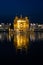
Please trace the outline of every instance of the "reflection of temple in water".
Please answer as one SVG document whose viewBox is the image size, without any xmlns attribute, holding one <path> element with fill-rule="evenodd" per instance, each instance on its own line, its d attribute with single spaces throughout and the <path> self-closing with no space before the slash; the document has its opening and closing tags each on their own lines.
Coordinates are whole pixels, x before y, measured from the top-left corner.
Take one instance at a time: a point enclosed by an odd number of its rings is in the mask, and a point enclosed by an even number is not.
<svg viewBox="0 0 43 65">
<path fill-rule="evenodd" d="M 28 49 L 29 44 L 30 46 L 30 41 L 34 42 L 38 40 L 43 40 L 43 32 L 27 32 L 23 33 L 25 32 L 20 32 L 18 33 L 14 32 L 14 34 L 10 32 L 9 33 L 1 32 L 0 35 L 0 41 L 2 42 L 6 40 L 11 42 L 13 38 L 13 42 L 12 42 L 15 48 L 16 46 L 16 49 Z"/>
<path fill-rule="evenodd" d="M 43 33 L 41 32 L 36 32 L 38 33 L 32 32 L 23 33 L 25 32 L 21 33 L 16 33 L 14 36 L 13 42 L 15 43 L 13 43 L 17 50 L 18 49 L 24 49 L 22 48 L 28 49 L 29 46 L 31 41 L 34 42 L 38 40 L 43 40 Z"/>
<path fill-rule="evenodd" d="M 14 36 L 14 44 L 16 47 L 16 49 L 23 49 L 24 47 L 26 50 L 29 44 L 29 36 L 26 35 L 28 34 L 20 33 L 15 35 Z"/>
</svg>

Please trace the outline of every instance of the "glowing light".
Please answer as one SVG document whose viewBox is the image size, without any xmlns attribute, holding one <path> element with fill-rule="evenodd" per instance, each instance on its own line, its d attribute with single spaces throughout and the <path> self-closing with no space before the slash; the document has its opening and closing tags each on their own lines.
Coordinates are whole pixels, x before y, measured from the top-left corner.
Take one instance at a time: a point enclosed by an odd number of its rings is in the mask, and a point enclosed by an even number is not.
<svg viewBox="0 0 43 65">
<path fill-rule="evenodd" d="M 18 50 L 19 49 L 20 49 L 24 48 L 27 49 L 29 42 L 28 36 L 25 34 L 23 35 L 19 33 L 20 34 L 14 35 L 14 44 Z M 16 43 L 17 44 L 15 44 L 15 43 Z"/>
<path fill-rule="evenodd" d="M 0 27 L 2 26 L 1 24 Z"/>
<path fill-rule="evenodd" d="M 22 30 L 23 31 L 27 31 L 27 30 L 29 27 L 29 22 L 27 18 L 20 18 L 16 19 L 15 17 L 14 24 L 14 30 L 17 30 L 17 28 L 20 32 Z"/>
<path fill-rule="evenodd" d="M 27 21 L 23 20 L 17 20 L 18 23 L 25 23 Z"/>
</svg>

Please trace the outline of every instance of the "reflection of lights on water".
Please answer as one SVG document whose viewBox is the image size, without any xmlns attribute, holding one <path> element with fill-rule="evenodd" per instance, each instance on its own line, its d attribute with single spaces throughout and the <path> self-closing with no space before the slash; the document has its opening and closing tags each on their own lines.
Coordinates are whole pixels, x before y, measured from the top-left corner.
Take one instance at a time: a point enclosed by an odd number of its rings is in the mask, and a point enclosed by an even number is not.
<svg viewBox="0 0 43 65">
<path fill-rule="evenodd" d="M 24 34 L 23 32 L 21 33 L 21 32 L 16 33 L 15 31 L 14 33 L 10 32 L 9 33 L 0 33 L 0 41 L 2 41 L 3 42 L 6 39 L 6 40 L 11 42 L 12 39 L 13 38 L 13 41 L 14 43 L 13 44 L 16 47 L 16 49 L 19 49 L 22 50 L 22 49 L 26 49 L 27 51 L 30 41 L 35 41 L 35 40 L 43 40 L 43 33 L 37 32 L 36 34 L 35 32 L 25 32 Z M 14 37 L 14 38 L 13 38 Z"/>
<path fill-rule="evenodd" d="M 2 39 L 2 35 L 0 35 L 0 39 Z"/>
<path fill-rule="evenodd" d="M 13 37 L 13 31 L 9 29 L 9 33 L 8 37 L 9 35 L 9 39 L 11 42 L 11 38 Z"/>
<path fill-rule="evenodd" d="M 11 41 L 11 36 L 9 31 L 9 41 Z"/>
<path fill-rule="evenodd" d="M 31 41 L 35 41 L 36 37 L 35 38 L 35 34 L 36 33 L 32 32 L 30 34 L 30 39 Z"/>
<path fill-rule="evenodd" d="M 25 34 L 22 35 L 20 32 L 17 32 L 16 33 L 14 32 L 14 34 L 10 32 L 9 32 L 9 35 L 6 36 L 10 36 L 8 37 L 11 42 L 11 39 L 13 36 L 14 35 L 14 42 L 18 43 L 18 46 L 21 45 L 23 46 L 24 45 L 25 46 L 26 43 L 29 41 L 29 38 L 30 38 L 30 41 L 35 41 L 35 40 L 39 40 L 40 39 L 40 40 L 43 40 L 43 33 L 39 33 L 38 31 L 36 34 L 35 32 L 30 32 L 30 33 L 27 33 L 25 32 Z M 19 44 L 19 42 L 21 43 Z M 28 34 L 29 34 L 29 35 Z M 30 36 L 30 37 L 29 36 Z M 29 37 L 29 38 L 28 38 Z M 23 43 L 23 44 L 22 44 Z"/>
<path fill-rule="evenodd" d="M 38 39 L 42 39 L 43 41 L 43 33 L 39 33 L 38 31 Z"/>
<path fill-rule="evenodd" d="M 3 26 L 1 25 L 0 25 L 1 28 Z"/>
<path fill-rule="evenodd" d="M 23 35 L 19 33 L 19 35 L 18 33 L 15 37 L 14 35 L 14 44 L 18 50 L 19 49 L 26 48 L 27 49 L 29 42 L 29 40 L 26 34 L 23 34 Z"/>
<path fill-rule="evenodd" d="M 3 41 L 6 39 L 8 41 L 12 41 L 8 38 L 10 37 L 11 39 L 11 37 L 8 33 L 4 32 L 1 32 L 0 35 L 0 41 L 4 42 Z"/>
<path fill-rule="evenodd" d="M 31 32 L 30 35 L 30 41 L 41 40 L 43 40 L 43 33 L 42 32 L 38 32 L 34 33 L 36 32 Z"/>
</svg>

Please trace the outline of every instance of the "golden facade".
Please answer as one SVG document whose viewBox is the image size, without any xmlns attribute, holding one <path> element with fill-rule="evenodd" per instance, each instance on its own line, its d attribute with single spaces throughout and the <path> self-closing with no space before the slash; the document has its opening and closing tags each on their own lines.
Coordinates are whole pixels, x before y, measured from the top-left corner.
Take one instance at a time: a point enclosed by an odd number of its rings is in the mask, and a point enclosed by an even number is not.
<svg viewBox="0 0 43 65">
<path fill-rule="evenodd" d="M 22 18 L 22 16 L 20 18 L 16 17 L 15 17 L 13 25 L 14 25 L 14 30 L 19 31 L 25 31 L 29 30 L 29 21 L 28 17 Z"/>
</svg>

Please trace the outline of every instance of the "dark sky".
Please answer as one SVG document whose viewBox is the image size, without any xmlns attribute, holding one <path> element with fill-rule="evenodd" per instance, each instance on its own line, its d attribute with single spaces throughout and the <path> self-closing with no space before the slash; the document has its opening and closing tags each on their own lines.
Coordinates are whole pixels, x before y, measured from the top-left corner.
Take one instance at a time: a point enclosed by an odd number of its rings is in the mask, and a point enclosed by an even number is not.
<svg viewBox="0 0 43 65">
<path fill-rule="evenodd" d="M 23 17 L 25 15 L 26 16 L 30 16 L 30 18 L 34 17 L 32 18 L 37 17 L 34 19 L 38 19 L 37 18 L 41 20 L 42 22 L 43 20 L 43 0 L 0 0 L 0 15 L 4 15 L 2 16 L 7 15 L 5 16 L 10 15 L 21 15 L 22 13 Z"/>
</svg>

